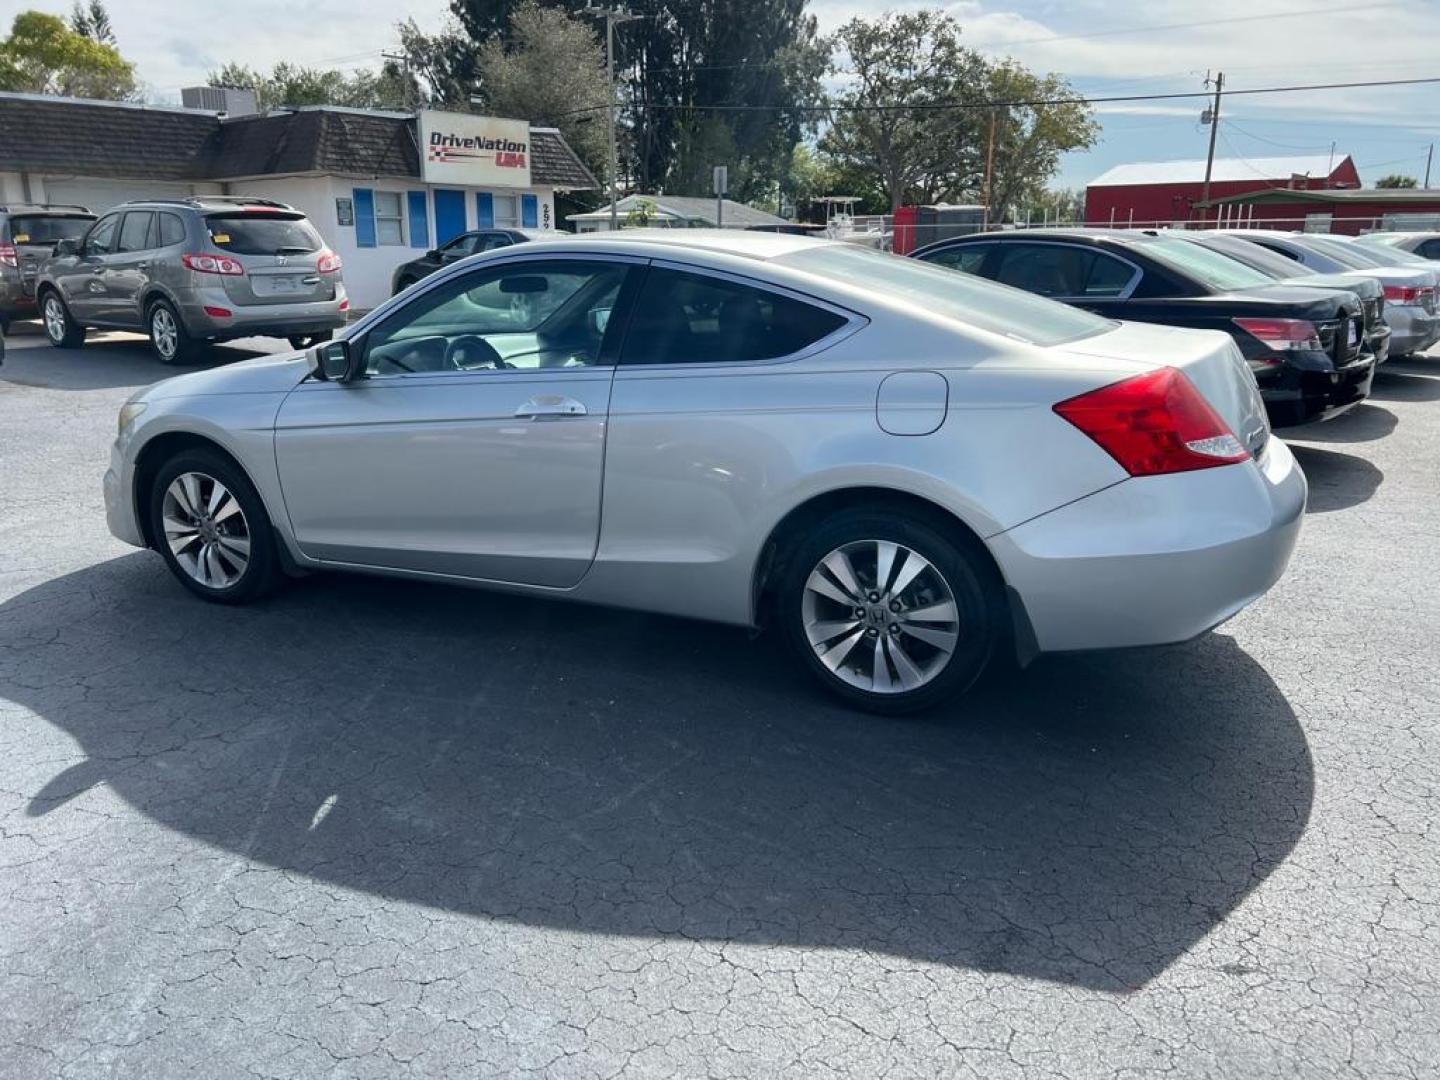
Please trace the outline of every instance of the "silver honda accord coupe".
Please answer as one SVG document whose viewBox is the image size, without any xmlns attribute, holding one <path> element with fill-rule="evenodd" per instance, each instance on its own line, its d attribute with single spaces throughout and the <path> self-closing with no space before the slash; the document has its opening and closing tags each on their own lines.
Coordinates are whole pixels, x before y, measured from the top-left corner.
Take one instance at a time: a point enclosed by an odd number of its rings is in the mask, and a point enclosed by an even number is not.
<svg viewBox="0 0 1440 1080">
<path fill-rule="evenodd" d="M 1120 323 L 953 271 L 840 243 L 779 235 L 678 230 L 538 241 L 460 261 L 387 302 L 325 346 L 175 377 L 137 393 L 123 408 L 104 488 L 111 531 L 124 542 L 157 550 L 185 586 L 204 599 L 238 604 L 310 570 L 352 570 L 465 584 L 775 629 L 824 685 L 857 705 L 887 713 L 923 709 L 970 686 L 994 656 L 1174 643 L 1203 634 L 1264 593 L 1282 574 L 1298 537 L 1307 484 L 1288 448 L 1270 434 L 1252 375 L 1227 335 Z"/>
</svg>

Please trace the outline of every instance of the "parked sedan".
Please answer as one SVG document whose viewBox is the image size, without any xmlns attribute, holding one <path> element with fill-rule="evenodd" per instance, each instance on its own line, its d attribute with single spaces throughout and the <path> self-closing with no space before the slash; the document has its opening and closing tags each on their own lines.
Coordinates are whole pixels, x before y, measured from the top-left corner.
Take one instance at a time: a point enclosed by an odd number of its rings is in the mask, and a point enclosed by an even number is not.
<svg viewBox="0 0 1440 1080">
<path fill-rule="evenodd" d="M 104 489 L 110 528 L 126 543 L 157 549 L 181 584 L 203 599 L 234 604 L 257 597 L 296 570 L 351 570 L 460 583 L 780 630 L 805 666 L 829 689 L 860 706 L 892 713 L 926 707 L 969 686 L 1001 649 L 1019 654 L 1185 641 L 1224 621 L 1266 591 L 1284 571 L 1301 525 L 1307 485 L 1287 446 L 1271 437 L 1253 378 L 1229 336 L 1110 321 L 1030 294 L 842 243 L 778 235 L 679 231 L 530 242 L 447 267 L 301 357 L 262 358 L 166 381 L 136 393 L 123 407 Z M 496 298 L 528 297 L 524 319 Z"/>
<path fill-rule="evenodd" d="M 1363 310 L 1353 294 L 1280 283 L 1226 256 L 1164 233 L 1092 229 L 1058 229 L 992 233 L 952 238 L 918 249 L 912 257 L 1000 281 L 1110 317 L 1184 327 L 1221 330 L 1232 335 L 1256 376 L 1273 426 L 1294 425 L 1331 417 L 1356 405 L 1369 394 L 1376 359 L 1363 349 Z"/>
<path fill-rule="evenodd" d="M 1440 261 L 1440 232 L 1379 232 L 1365 234 L 1356 239 L 1370 244 L 1383 245 L 1412 253 L 1429 260 Z"/>
<path fill-rule="evenodd" d="M 1384 255 L 1374 256 L 1349 244 L 1317 235 L 1246 229 L 1229 231 L 1233 235 L 1287 257 L 1321 273 L 1361 273 L 1378 279 L 1384 288 L 1386 300 L 1385 317 L 1392 329 L 1391 354 L 1401 356 L 1425 350 L 1440 337 L 1440 306 L 1437 302 L 1437 286 L 1440 276 L 1427 267 L 1407 267 Z"/>
<path fill-rule="evenodd" d="M 1275 280 L 1312 288 L 1322 288 L 1355 294 L 1361 301 L 1365 322 L 1365 345 L 1380 366 L 1388 359 L 1392 332 L 1384 317 L 1384 289 L 1378 280 L 1361 272 L 1342 274 L 1322 274 L 1286 257 L 1233 235 L 1220 234 L 1210 230 L 1175 230 L 1166 234 L 1196 243 L 1243 263 Z"/>
<path fill-rule="evenodd" d="M 414 284 L 439 269 L 470 255 L 499 249 L 532 240 L 565 235 L 553 230 L 503 228 L 477 230 L 463 233 L 419 257 L 401 264 L 392 275 L 392 295 Z"/>
</svg>

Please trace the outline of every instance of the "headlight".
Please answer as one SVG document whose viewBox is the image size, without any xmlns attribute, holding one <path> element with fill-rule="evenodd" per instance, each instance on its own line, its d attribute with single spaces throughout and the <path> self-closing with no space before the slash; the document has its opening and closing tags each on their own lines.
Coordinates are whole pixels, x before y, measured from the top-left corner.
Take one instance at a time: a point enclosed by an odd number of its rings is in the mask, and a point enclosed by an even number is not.
<svg viewBox="0 0 1440 1080">
<path fill-rule="evenodd" d="M 119 410 L 117 428 L 117 435 L 121 435 L 147 407 L 147 402 L 128 402 Z"/>
</svg>

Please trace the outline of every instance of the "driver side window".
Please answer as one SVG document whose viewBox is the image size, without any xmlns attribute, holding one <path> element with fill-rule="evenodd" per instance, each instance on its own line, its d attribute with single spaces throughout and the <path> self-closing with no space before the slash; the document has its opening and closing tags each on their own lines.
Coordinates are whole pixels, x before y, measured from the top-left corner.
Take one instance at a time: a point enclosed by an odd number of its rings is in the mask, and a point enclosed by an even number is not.
<svg viewBox="0 0 1440 1080">
<path fill-rule="evenodd" d="M 117 213 L 104 217 L 95 224 L 85 238 L 83 245 L 83 252 L 88 255 L 100 255 L 109 253 L 113 246 L 114 236 L 120 217 Z"/>
<path fill-rule="evenodd" d="M 372 377 L 420 374 L 584 367 L 599 364 L 610 316 L 629 270 L 628 264 L 602 260 L 517 261 L 502 267 L 492 266 L 461 276 L 416 297 L 365 335 L 365 375 Z"/>
</svg>

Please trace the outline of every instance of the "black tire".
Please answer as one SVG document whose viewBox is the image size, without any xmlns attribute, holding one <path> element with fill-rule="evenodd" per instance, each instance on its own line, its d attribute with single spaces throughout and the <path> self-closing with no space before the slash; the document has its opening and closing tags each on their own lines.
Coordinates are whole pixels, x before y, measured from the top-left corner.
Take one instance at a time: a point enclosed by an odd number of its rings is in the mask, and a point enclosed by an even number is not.
<svg viewBox="0 0 1440 1080">
<path fill-rule="evenodd" d="M 254 600 L 273 590 L 284 576 L 276 539 L 262 500 L 242 470 L 226 456 L 214 450 L 199 448 L 181 451 L 162 464 L 154 474 L 147 497 L 147 510 L 153 542 L 177 579 L 194 594 L 212 602 L 236 605 Z M 223 485 L 238 503 L 243 519 L 244 537 L 248 542 L 248 561 L 234 581 L 214 587 L 199 580 L 180 561 L 182 555 L 196 556 L 203 547 L 203 538 L 177 554 L 167 539 L 167 494 L 173 482 L 187 474 L 195 474 Z M 232 542 L 242 534 L 233 527 L 233 514 L 217 526 Z M 215 489 L 201 482 L 200 493 L 204 502 Z M 234 564 L 225 560 L 221 565 L 224 571 L 235 571 Z M 223 547 L 216 556 L 227 560 Z M 226 506 L 223 502 L 216 508 L 223 514 Z M 182 520 L 183 511 L 171 520 Z"/>
<path fill-rule="evenodd" d="M 168 301 L 161 299 L 153 302 L 146 311 L 146 328 L 153 353 L 162 364 L 173 366 L 190 362 L 196 356 L 197 342 L 189 333 L 177 311 Z M 168 319 L 168 328 L 164 325 Z"/>
<path fill-rule="evenodd" d="M 781 552 L 777 615 L 785 635 L 803 662 L 828 690 L 861 709 L 887 715 L 903 715 L 931 708 L 971 687 L 987 667 L 1005 628 L 1003 589 L 993 565 L 971 536 L 957 537 L 937 521 L 876 508 L 859 508 L 836 514 L 807 532 L 790 553 Z M 807 582 L 826 557 L 850 545 L 849 564 L 862 594 L 853 610 L 819 593 L 812 593 L 807 610 Z M 875 582 L 880 560 L 878 544 L 896 544 L 921 557 L 930 566 L 893 595 Z M 945 602 L 945 589 L 953 600 L 955 618 L 942 623 L 909 619 L 906 612 L 927 608 L 933 614 Z M 813 621 L 828 627 L 856 626 L 858 637 L 844 631 L 813 646 L 807 627 Z M 900 585 L 908 556 L 896 552 L 889 561 L 888 583 Z M 934 638 L 955 636 L 949 652 L 911 633 L 912 627 Z M 874 661 L 883 651 L 885 690 L 875 690 Z M 910 690 L 903 683 L 913 676 L 900 670 L 902 660 L 924 679 Z M 835 659 L 836 673 L 820 657 L 821 647 Z M 840 579 L 826 572 L 833 587 Z"/>
<path fill-rule="evenodd" d="M 59 293 L 52 288 L 45 291 L 39 299 L 42 324 L 48 341 L 56 348 L 73 349 L 80 348 L 85 343 L 85 329 L 75 322 Z"/>
<path fill-rule="evenodd" d="M 319 333 L 307 335 L 291 335 L 286 338 L 292 349 L 301 350 L 333 339 L 333 331 L 328 330 Z"/>
</svg>

